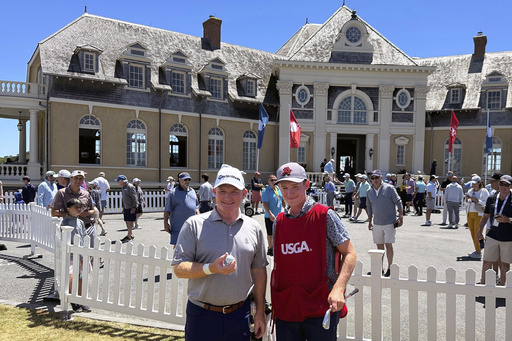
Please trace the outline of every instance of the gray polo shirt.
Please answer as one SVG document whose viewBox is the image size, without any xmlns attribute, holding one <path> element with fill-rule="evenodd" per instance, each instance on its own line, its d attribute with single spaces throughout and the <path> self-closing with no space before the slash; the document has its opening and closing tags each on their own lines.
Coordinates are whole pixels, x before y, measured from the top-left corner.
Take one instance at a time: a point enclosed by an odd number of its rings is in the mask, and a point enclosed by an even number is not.
<svg viewBox="0 0 512 341">
<path fill-rule="evenodd" d="M 367 194 L 367 199 L 368 215 L 373 215 L 373 223 L 376 225 L 384 225 L 393 224 L 397 218 L 397 210 L 402 208 L 402 202 L 394 186 L 382 182 L 378 196 L 376 190 L 372 187 Z"/>
<path fill-rule="evenodd" d="M 187 261 L 203 263 L 210 263 L 226 252 L 234 256 L 237 262 L 237 269 L 229 275 L 215 274 L 197 279 L 189 279 L 188 288 L 189 299 L 193 302 L 203 302 L 220 306 L 233 304 L 246 299 L 253 284 L 251 272 L 251 268 L 264 268 L 269 264 L 266 257 L 265 240 L 266 236 L 261 227 L 255 220 L 240 213 L 238 218 L 232 225 L 228 225 L 219 215 L 216 209 L 212 211 L 190 217 L 183 225 L 178 238 L 172 263 L 174 265 Z"/>
</svg>

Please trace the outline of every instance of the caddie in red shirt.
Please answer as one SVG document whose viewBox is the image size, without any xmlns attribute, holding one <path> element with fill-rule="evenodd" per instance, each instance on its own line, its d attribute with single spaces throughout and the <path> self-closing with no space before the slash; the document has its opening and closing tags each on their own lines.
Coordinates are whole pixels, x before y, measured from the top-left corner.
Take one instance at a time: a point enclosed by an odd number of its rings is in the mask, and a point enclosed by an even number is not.
<svg viewBox="0 0 512 341">
<path fill-rule="evenodd" d="M 347 231 L 336 213 L 326 206 L 317 203 L 305 194 L 309 185 L 304 168 L 296 163 L 286 163 L 277 170 L 277 181 L 284 199 L 289 206 L 285 211 L 279 214 L 274 223 L 274 267 L 272 272 L 271 289 L 273 315 L 275 319 L 277 341 L 293 340 L 324 341 L 336 340 L 336 331 L 341 311 L 345 304 L 344 294 L 346 286 L 354 268 L 357 256 Z M 322 325 L 324 316 L 329 307 L 332 312 L 330 326 L 326 331 Z M 341 253 L 341 268 L 337 275 L 336 260 Z"/>
</svg>

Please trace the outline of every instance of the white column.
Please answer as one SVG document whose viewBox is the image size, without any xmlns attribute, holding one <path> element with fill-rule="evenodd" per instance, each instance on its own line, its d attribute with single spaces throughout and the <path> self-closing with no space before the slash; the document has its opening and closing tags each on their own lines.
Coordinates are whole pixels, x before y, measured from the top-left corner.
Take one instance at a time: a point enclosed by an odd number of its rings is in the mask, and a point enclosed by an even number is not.
<svg viewBox="0 0 512 341">
<path fill-rule="evenodd" d="M 374 151 L 374 158 L 378 155 L 377 162 L 377 168 L 384 172 L 388 172 L 390 168 L 390 150 L 391 142 L 390 129 L 392 118 L 392 96 L 395 87 L 392 85 L 379 86 L 380 104 L 379 120 L 380 124 L 379 144 L 378 151 Z M 367 144 L 367 154 L 369 149 Z"/>
<path fill-rule="evenodd" d="M 412 171 L 426 171 L 426 175 L 430 170 L 430 168 L 424 170 L 425 140 L 425 129 L 426 107 L 426 99 L 428 88 L 426 87 L 416 87 L 414 96 L 415 102 L 415 132 L 413 150 L 413 158 L 412 163 L 413 167 Z"/>
<path fill-rule="evenodd" d="M 19 122 L 20 122 L 22 126 L 22 130 L 19 133 L 19 163 L 24 164 L 26 164 L 26 120 L 21 120 L 20 118 Z"/>
<path fill-rule="evenodd" d="M 30 156 L 29 165 L 35 165 L 35 164 L 39 165 L 39 157 L 38 134 L 38 116 L 39 110 L 30 110 Z"/>
<path fill-rule="evenodd" d="M 329 87 L 329 83 L 314 83 L 314 117 L 315 123 L 314 146 L 314 172 L 320 172 L 320 165 L 325 157 L 327 158 L 325 154 L 326 148 L 326 132 L 327 109 L 327 95 Z"/>
<path fill-rule="evenodd" d="M 289 81 L 277 81 L 277 88 L 279 92 L 280 100 L 279 125 L 279 138 L 278 142 L 279 158 L 278 156 L 279 163 L 278 167 L 285 163 L 289 162 L 290 158 L 290 120 L 289 107 L 291 104 L 291 99 L 293 82 Z"/>
<path fill-rule="evenodd" d="M 374 147 L 374 134 L 368 134 L 366 135 L 366 139 L 365 164 L 365 168 L 366 172 L 370 172 L 374 169 L 373 164 L 374 164 L 374 160 L 378 155 L 380 153 L 377 153 Z M 373 153 L 372 159 L 370 159 L 369 154 L 370 149 L 373 149 Z"/>
</svg>

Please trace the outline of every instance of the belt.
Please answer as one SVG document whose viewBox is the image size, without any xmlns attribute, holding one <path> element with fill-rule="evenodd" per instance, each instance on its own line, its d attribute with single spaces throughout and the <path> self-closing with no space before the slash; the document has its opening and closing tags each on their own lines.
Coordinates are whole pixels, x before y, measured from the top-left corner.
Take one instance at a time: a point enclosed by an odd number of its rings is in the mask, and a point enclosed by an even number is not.
<svg viewBox="0 0 512 341">
<path fill-rule="evenodd" d="M 221 312 L 224 314 L 229 314 L 235 311 L 241 307 L 245 302 L 246 301 L 242 301 L 231 305 L 223 306 L 217 306 L 205 303 L 204 302 L 203 308 L 207 310 L 217 312 Z"/>
<path fill-rule="evenodd" d="M 86 225 L 85 223 L 85 228 L 89 228 L 92 224 L 93 223 L 87 223 Z"/>
</svg>

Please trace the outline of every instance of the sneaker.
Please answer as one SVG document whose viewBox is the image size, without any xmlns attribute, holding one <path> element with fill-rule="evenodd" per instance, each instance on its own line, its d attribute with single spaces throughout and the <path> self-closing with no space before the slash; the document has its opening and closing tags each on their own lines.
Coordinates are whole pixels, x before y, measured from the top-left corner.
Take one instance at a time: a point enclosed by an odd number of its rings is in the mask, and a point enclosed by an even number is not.
<svg viewBox="0 0 512 341">
<path fill-rule="evenodd" d="M 386 269 L 388 270 L 382 275 L 385 277 L 390 277 L 390 269 Z"/>
<path fill-rule="evenodd" d="M 448 224 L 446 222 L 442 222 L 442 223 L 438 225 L 445 226 Z"/>
<path fill-rule="evenodd" d="M 134 225 L 133 228 L 134 229 L 138 229 L 139 228 L 138 225 Z"/>
<path fill-rule="evenodd" d="M 107 231 L 104 231 L 100 233 L 100 236 L 105 236 L 107 233 Z"/>
<path fill-rule="evenodd" d="M 453 227 L 454 229 L 458 229 L 459 228 L 459 224 L 455 224 Z"/>
<path fill-rule="evenodd" d="M 353 216 L 349 218 L 350 221 L 354 221 L 355 219 L 355 217 Z"/>
<path fill-rule="evenodd" d="M 82 306 L 78 304 L 72 303 L 71 304 L 72 310 L 76 312 L 82 312 Z"/>
<path fill-rule="evenodd" d="M 124 243 L 128 242 L 134 239 L 134 237 L 125 236 L 122 240 L 121 238 L 121 242 Z"/>
<path fill-rule="evenodd" d="M 441 226 L 440 229 L 452 229 L 453 228 L 452 225 L 447 225 L 449 226 Z"/>
<path fill-rule="evenodd" d="M 431 226 L 432 225 L 431 221 L 426 221 L 424 225 L 425 226 Z"/>
<path fill-rule="evenodd" d="M 81 305 L 82 312 L 90 312 L 92 311 L 90 307 L 85 305 Z"/>
<path fill-rule="evenodd" d="M 481 259 L 482 255 L 481 254 L 476 252 L 475 250 L 473 253 L 469 254 L 469 257 L 473 259 Z"/>
</svg>

